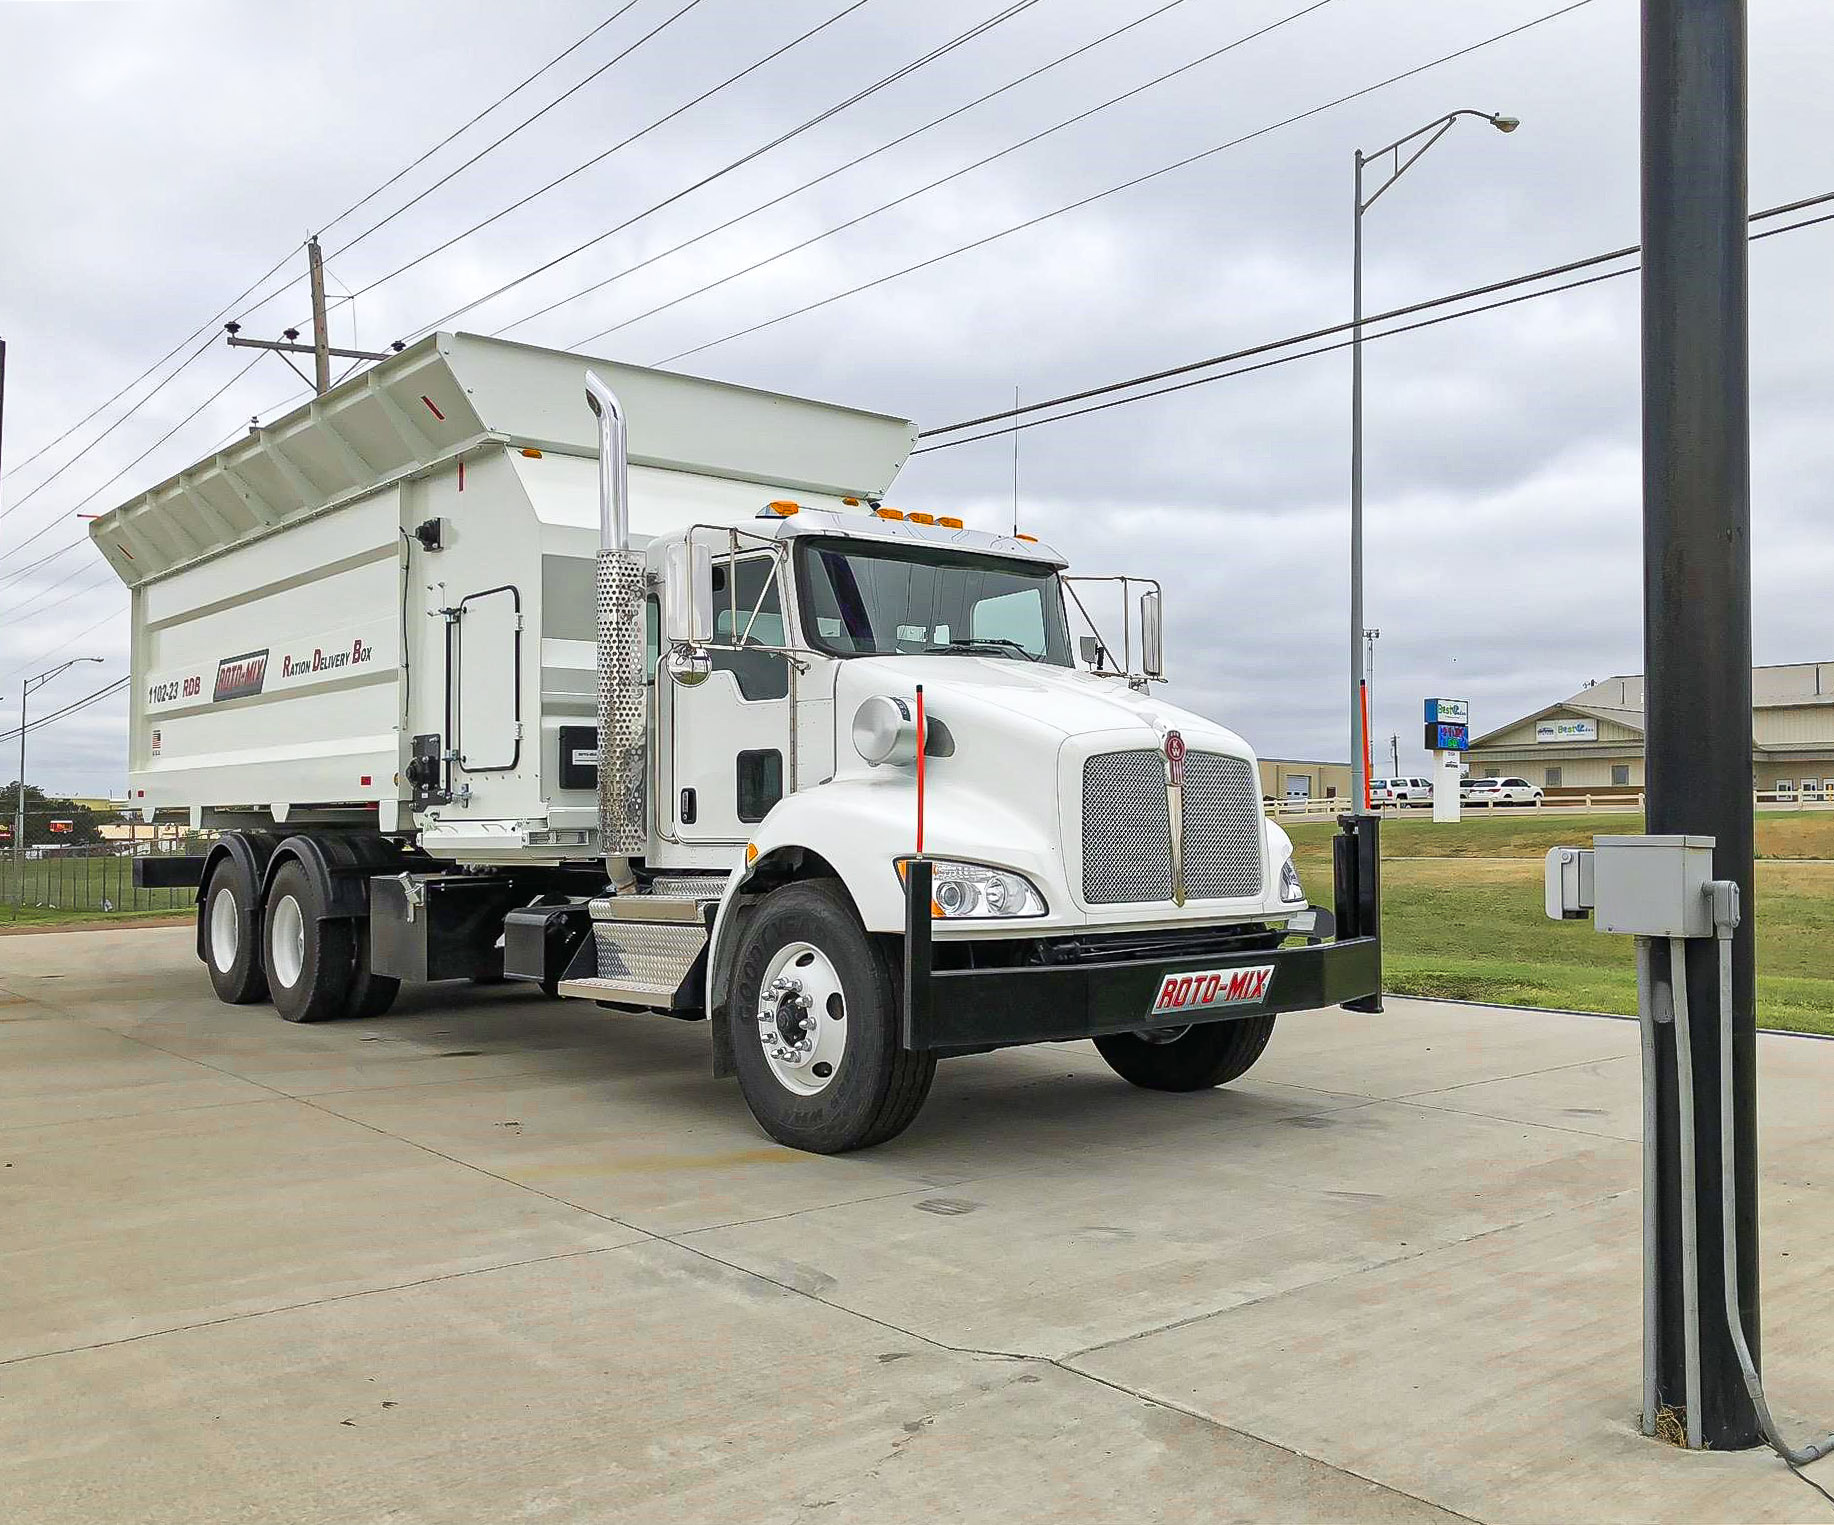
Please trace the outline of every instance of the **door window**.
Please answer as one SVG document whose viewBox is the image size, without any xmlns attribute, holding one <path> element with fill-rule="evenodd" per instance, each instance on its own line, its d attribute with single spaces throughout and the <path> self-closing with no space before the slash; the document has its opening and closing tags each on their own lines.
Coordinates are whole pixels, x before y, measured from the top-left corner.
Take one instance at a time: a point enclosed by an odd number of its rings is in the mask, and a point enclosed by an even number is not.
<svg viewBox="0 0 1834 1525">
<path fill-rule="evenodd" d="M 788 692 L 788 660 L 777 652 L 730 647 L 782 647 L 786 641 L 779 583 L 773 575 L 775 557 L 755 556 L 738 560 L 735 589 L 729 560 L 716 561 L 713 572 L 716 642 L 712 655 L 713 670 L 731 672 L 744 699 L 756 701 L 785 698 Z"/>
<path fill-rule="evenodd" d="M 1627 786 L 1630 781 L 1630 767 L 1626 764 L 1621 765 L 1613 765 L 1611 772 L 1611 781 L 1614 786 Z"/>
</svg>

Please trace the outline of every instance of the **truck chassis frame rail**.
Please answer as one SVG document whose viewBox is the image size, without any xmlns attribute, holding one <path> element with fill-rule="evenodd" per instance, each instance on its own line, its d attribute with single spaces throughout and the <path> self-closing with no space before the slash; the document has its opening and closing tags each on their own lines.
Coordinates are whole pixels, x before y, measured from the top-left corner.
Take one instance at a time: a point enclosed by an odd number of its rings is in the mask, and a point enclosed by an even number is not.
<svg viewBox="0 0 1834 1525">
<path fill-rule="evenodd" d="M 907 871 L 902 1043 L 907 1049 L 962 1051 L 1146 1031 L 1169 1025 L 1191 1025 L 1339 1005 L 1358 1012 L 1381 1012 L 1381 982 L 1378 817 L 1345 815 L 1334 841 L 1334 936 L 1297 945 L 1217 953 L 985 968 L 937 968 L 930 907 L 931 863 L 921 858 L 911 860 Z M 1177 1010 L 1175 1014 L 1154 1010 L 1155 998 L 1169 976 L 1202 973 L 1236 981 L 1237 996 L 1227 1004 Z"/>
</svg>

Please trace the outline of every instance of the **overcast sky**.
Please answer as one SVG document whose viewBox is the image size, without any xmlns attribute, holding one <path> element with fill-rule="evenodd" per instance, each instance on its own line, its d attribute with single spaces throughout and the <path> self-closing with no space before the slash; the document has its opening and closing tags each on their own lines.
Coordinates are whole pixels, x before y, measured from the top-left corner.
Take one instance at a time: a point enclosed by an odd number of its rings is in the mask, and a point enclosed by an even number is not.
<svg viewBox="0 0 1834 1525">
<path fill-rule="evenodd" d="M 343 245 L 687 3 L 640 0 L 563 62 L 345 221 L 337 214 L 614 11 L 613 3 L 318 2 L 218 5 L 0 4 L 0 330 L 9 347 L 0 534 L 0 731 L 16 723 L 19 678 L 73 654 L 103 655 L 33 698 L 39 712 L 126 672 L 125 594 L 86 544 L 15 576 L 78 535 L 73 511 L 110 508 L 196 459 L 300 390 L 270 355 L 143 460 L 130 464 L 250 361 L 246 352 L 212 349 L 29 502 L 22 497 L 123 412 L 125 401 L 29 466 L 19 464 L 212 316 L 314 229 L 323 229 L 334 291 L 355 290 L 636 131 L 845 7 L 846 0 L 704 0 L 524 131 L 347 251 Z M 1637 240 L 1636 0 L 1591 0 L 1572 14 L 970 252 L 678 361 L 677 368 L 944 423 L 1034 399 L 1343 320 L 1349 315 L 1351 158 L 1458 106 L 1519 115 L 1514 136 L 1462 122 L 1367 219 L 1367 304 L 1376 311 Z M 1421 697 L 1467 697 L 1483 730 L 1641 662 L 1637 285 L 1632 277 L 1371 344 L 1367 352 L 1368 624 L 1379 628 L 1373 730 L 1417 767 Z M 1022 434 L 1020 520 L 1087 570 L 1158 575 L 1166 585 L 1174 697 L 1239 729 L 1264 756 L 1346 756 L 1348 357 L 1341 351 Z M 1556 10 L 1561 0 L 1331 0 L 1206 64 L 785 259 L 593 341 L 589 351 L 651 364 L 1019 223 Z M 670 195 L 1005 8 L 1001 0 L 868 0 L 813 38 L 556 189 L 337 310 L 337 341 L 382 346 Z M 1180 0 L 1123 36 L 742 223 L 509 333 L 563 348 L 779 251 L 1297 11 L 1306 0 Z M 1759 242 L 1752 255 L 1754 603 L 1759 662 L 1834 658 L 1827 589 L 1834 585 L 1834 309 L 1828 296 L 1833 224 Z M 467 316 L 456 325 L 489 333 L 819 175 L 1166 3 L 1162 0 L 1039 0 L 971 43 Z M 1751 6 L 1752 208 L 1834 190 L 1834 10 L 1823 0 L 1758 0 Z M 1001 439 L 913 459 L 890 500 L 997 528 L 1012 514 L 1012 444 Z M 122 792 L 124 704 L 115 699 L 32 735 L 32 780 L 59 791 Z M 242 319 L 264 335 L 306 317 L 301 280 Z"/>
</svg>

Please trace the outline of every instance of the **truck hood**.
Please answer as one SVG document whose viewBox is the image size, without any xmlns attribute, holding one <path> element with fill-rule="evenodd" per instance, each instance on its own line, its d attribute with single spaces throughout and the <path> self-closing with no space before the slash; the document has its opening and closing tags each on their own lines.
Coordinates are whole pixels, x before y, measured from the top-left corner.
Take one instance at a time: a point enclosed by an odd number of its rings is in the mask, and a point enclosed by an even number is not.
<svg viewBox="0 0 1834 1525">
<path fill-rule="evenodd" d="M 1252 749 L 1234 732 L 1151 693 L 1136 693 L 1122 679 L 1099 677 L 1081 670 L 997 656 L 862 657 L 839 664 L 836 721 L 842 755 L 853 750 L 846 739 L 856 705 L 876 693 L 909 698 L 918 682 L 924 685 L 927 712 L 953 730 L 998 734 L 1043 744 L 1092 733 L 1137 732 L 1145 744 L 1157 746 L 1167 730 L 1178 729 L 1190 743 L 1201 741 L 1206 749 L 1251 757 Z"/>
</svg>

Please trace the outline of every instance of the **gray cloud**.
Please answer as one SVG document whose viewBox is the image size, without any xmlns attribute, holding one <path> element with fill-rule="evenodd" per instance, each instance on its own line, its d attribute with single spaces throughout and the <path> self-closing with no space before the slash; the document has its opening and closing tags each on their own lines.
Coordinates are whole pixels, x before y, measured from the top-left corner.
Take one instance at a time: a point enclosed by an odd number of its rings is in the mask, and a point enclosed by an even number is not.
<svg viewBox="0 0 1834 1525">
<path fill-rule="evenodd" d="M 1636 7 L 1600 0 L 1575 15 L 1093 206 L 682 362 L 684 369 L 945 421 L 1035 398 L 1347 317 L 1350 155 L 1458 105 L 1508 109 L 1525 123 L 1510 139 L 1461 126 L 1370 215 L 1368 302 L 1379 309 L 1636 240 Z M 16 502 L 69 447 L 14 475 L 10 468 L 187 332 L 303 236 L 605 14 L 584 0 L 517 7 L 407 0 L 386 6 L 23 7 L 0 10 L 0 133 L 30 148 L 0 162 L 0 330 L 10 339 L 5 501 Z M 1593 678 L 1641 666 L 1637 290 L 1631 278 L 1369 346 L 1369 622 L 1380 627 L 1374 728 L 1416 762 L 1418 699 L 1432 692 L 1471 698 L 1479 726 L 1501 723 Z M 1268 754 L 1343 755 L 1348 361 L 1338 352 L 1023 434 L 1021 514 L 1086 569 L 1155 573 L 1167 584 L 1177 697 L 1232 723 Z M 1340 0 L 1161 89 L 603 341 L 602 351 L 650 362 L 983 235 L 1541 13 L 1553 0 Z M 353 304 L 357 340 L 380 345 L 644 207 L 993 11 L 990 0 L 912 6 L 877 0 L 812 43 L 543 199 Z M 797 242 L 1297 7 L 1297 0 L 1190 1 L 1114 44 L 513 335 L 565 344 Z M 1760 660 L 1827 656 L 1830 313 L 1822 290 L 1831 225 L 1753 246 L 1754 627 Z M 839 7 L 838 0 L 707 0 L 638 55 L 331 265 L 335 289 L 359 286 L 647 122 Z M 1153 0 L 1048 0 L 981 41 L 462 321 L 488 332 L 799 183 L 1139 13 Z M 1753 206 L 1834 188 L 1824 84 L 1834 21 L 1815 0 L 1770 0 L 1752 15 Z M 0 697 L 74 641 L 125 671 L 124 595 L 95 572 L 84 549 L 0 589 Z M 3 525 L 0 554 L 70 508 L 230 376 L 242 358 L 217 351 Z M 1010 513 L 1010 443 L 1000 439 L 915 459 L 897 499 L 996 525 Z M 33 778 L 76 791 L 122 787 L 121 704 L 112 700 L 34 736 Z M 100 502 L 107 505 L 179 468 L 298 387 L 276 362 L 266 362 Z M 511 106 L 531 110 L 673 7 L 647 0 Z M 327 238 L 331 250 L 430 178 L 423 169 Z M 267 332 L 304 313 L 298 287 L 248 317 Z M 74 534 L 74 520 L 0 564 L 0 578 Z M 79 672 L 60 679 L 34 705 L 88 691 Z"/>
</svg>

